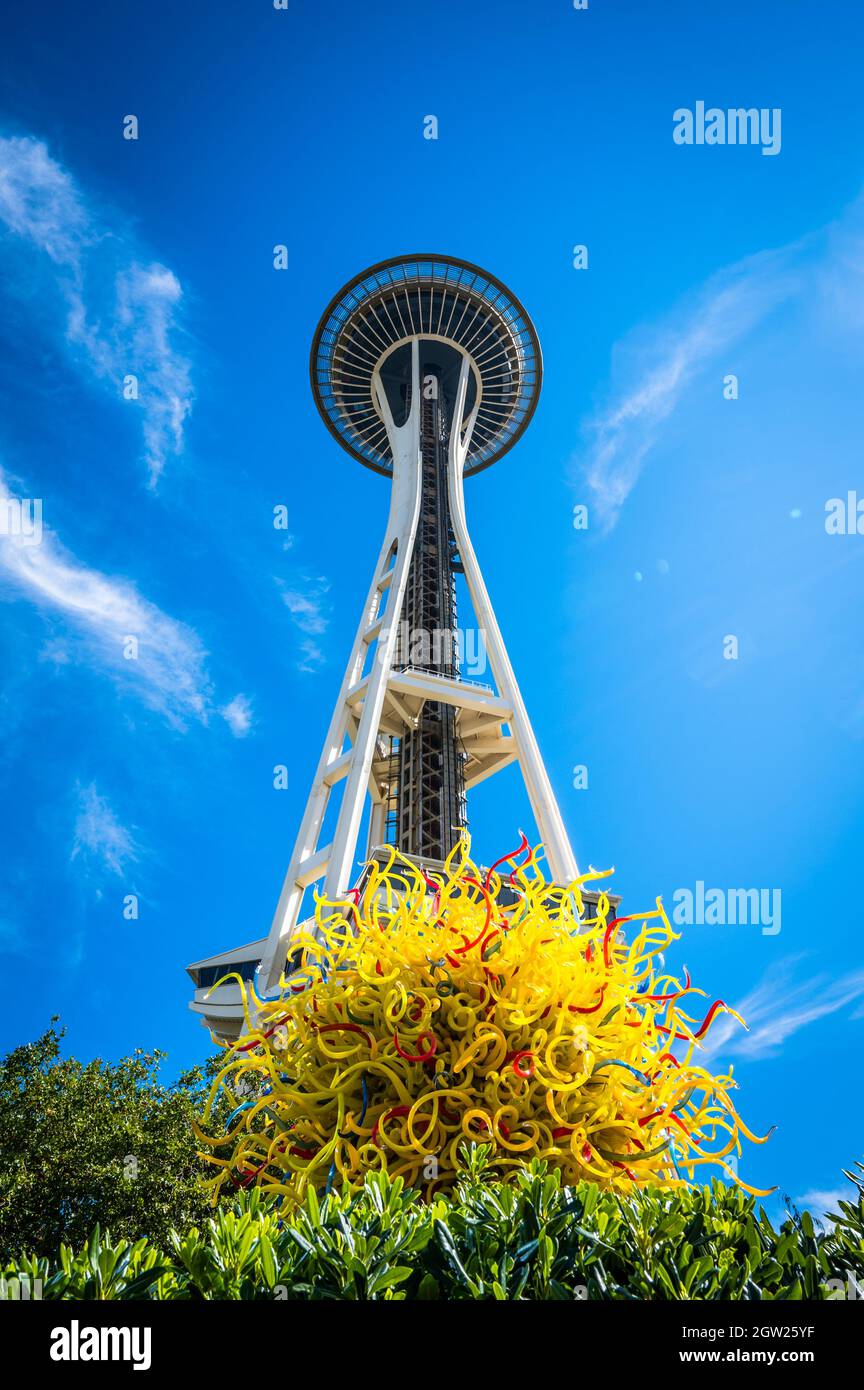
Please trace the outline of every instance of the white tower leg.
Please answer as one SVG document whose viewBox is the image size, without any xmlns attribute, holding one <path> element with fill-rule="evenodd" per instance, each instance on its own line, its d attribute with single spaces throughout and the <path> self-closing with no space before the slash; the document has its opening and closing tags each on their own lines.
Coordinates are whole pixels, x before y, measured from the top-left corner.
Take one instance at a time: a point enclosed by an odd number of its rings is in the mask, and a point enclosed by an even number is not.
<svg viewBox="0 0 864 1390">
<path fill-rule="evenodd" d="M 297 926 L 304 893 L 311 884 L 325 877 L 325 891 L 334 896 L 349 886 L 356 857 L 358 836 L 379 727 L 386 683 L 390 673 L 420 505 L 420 412 L 419 341 L 412 345 L 412 388 L 410 412 L 403 426 L 396 427 L 377 372 L 374 384 L 379 406 L 390 436 L 394 465 L 389 517 L 382 547 L 284 882 L 259 972 L 260 987 L 265 990 L 275 989 L 283 969 L 290 937 Z M 331 846 L 318 846 L 331 789 L 342 779 L 346 780 L 336 831 Z M 362 675 L 371 655 L 369 674 Z"/>
<path fill-rule="evenodd" d="M 477 408 L 461 430 L 454 423 L 463 419 L 471 361 L 466 354 L 463 359 L 448 458 L 448 480 L 452 525 L 478 625 L 484 636 L 487 653 L 499 694 L 512 709 L 511 730 L 516 743 L 516 756 L 553 878 L 562 885 L 571 882 L 578 876 L 578 870 L 565 828 L 491 603 L 468 532 L 465 509 L 463 473 Z"/>
</svg>

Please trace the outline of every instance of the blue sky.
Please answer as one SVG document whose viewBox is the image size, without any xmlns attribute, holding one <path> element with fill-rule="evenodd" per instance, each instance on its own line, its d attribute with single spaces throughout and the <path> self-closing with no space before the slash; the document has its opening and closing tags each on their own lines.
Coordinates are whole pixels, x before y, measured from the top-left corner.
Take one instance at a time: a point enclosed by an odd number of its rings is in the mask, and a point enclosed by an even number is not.
<svg viewBox="0 0 864 1390">
<path fill-rule="evenodd" d="M 468 485 L 472 534 L 581 866 L 614 864 L 626 912 L 697 884 L 782 890 L 782 928 L 689 926 L 673 960 L 749 1017 L 752 1032 L 720 1028 L 711 1061 L 733 1060 L 744 1114 L 756 1130 L 780 1126 L 771 1144 L 746 1156 L 742 1176 L 820 1204 L 864 1147 L 860 1102 L 864 985 L 857 888 L 864 767 L 864 658 L 859 637 L 864 537 L 826 534 L 825 501 L 860 488 L 864 299 L 863 104 L 855 64 L 864 22 L 849 4 L 636 2 L 439 4 L 431 42 L 429 11 L 386 1 L 371 6 L 153 1 L 145 12 L 96 0 L 83 11 L 59 4 L 7 6 L 0 66 L 0 469 L 11 496 L 43 499 L 43 543 L 23 547 L 0 535 L 3 874 L 0 880 L 1 1048 L 32 1038 L 59 1011 L 76 1055 L 114 1057 L 137 1046 L 168 1048 L 172 1070 L 202 1057 L 208 1040 L 187 1010 L 186 962 L 266 933 L 384 524 L 387 484 L 343 455 L 316 416 L 306 377 L 309 343 L 322 308 L 349 276 L 391 254 L 437 249 L 484 265 L 514 289 L 536 321 L 546 360 L 541 406 L 519 447 Z M 782 110 L 782 150 L 675 145 L 672 112 L 697 103 Z M 470 808 L 477 853 L 503 852 L 530 822 L 515 774 L 479 788 Z M 123 659 L 123 636 L 139 635 L 139 660 Z M 289 272 L 273 270 L 273 245 L 285 243 Z M 588 245 L 589 269 L 573 269 L 573 245 Z M 272 528 L 276 505 L 288 506 L 289 533 Z M 123 399 L 126 374 L 140 377 L 139 400 Z M 123 140 L 125 115 L 139 117 L 139 140 Z M 271 785 L 277 763 L 290 767 L 288 790 Z M 139 920 L 122 917 L 128 893 L 139 895 Z M 578 503 L 590 508 L 587 532 L 571 524 Z M 422 138 L 426 115 L 438 116 L 439 139 Z M 588 789 L 572 787 L 575 765 L 588 766 Z M 738 376 L 738 400 L 723 399 L 726 375 Z M 725 636 L 738 637 L 738 660 L 723 659 Z"/>
</svg>

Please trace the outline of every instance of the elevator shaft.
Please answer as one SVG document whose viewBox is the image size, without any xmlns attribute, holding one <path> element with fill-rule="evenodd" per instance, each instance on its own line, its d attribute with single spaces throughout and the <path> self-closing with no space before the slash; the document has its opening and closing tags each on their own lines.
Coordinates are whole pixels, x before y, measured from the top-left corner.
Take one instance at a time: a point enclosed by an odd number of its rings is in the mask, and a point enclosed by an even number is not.
<svg viewBox="0 0 864 1390">
<path fill-rule="evenodd" d="M 420 371 L 424 387 L 420 413 L 421 496 L 419 518 L 400 621 L 396 667 L 412 667 L 450 677 L 459 675 L 459 662 L 453 541 L 447 486 L 447 446 L 450 420 L 437 375 L 432 368 Z M 416 727 L 406 732 L 392 747 L 394 822 L 393 841 L 402 852 L 424 859 L 445 860 L 466 823 L 463 755 L 459 746 L 454 706 L 435 702 L 425 703 Z"/>
</svg>

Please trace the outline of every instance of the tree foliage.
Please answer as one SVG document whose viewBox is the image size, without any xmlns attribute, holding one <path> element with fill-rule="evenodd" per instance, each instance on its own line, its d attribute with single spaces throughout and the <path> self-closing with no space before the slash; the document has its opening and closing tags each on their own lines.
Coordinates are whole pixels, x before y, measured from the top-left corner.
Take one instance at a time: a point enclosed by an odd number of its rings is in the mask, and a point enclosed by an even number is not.
<svg viewBox="0 0 864 1390">
<path fill-rule="evenodd" d="M 54 1019 L 43 1036 L 10 1052 L 0 1062 L 0 1251 L 4 1258 L 25 1248 L 37 1255 L 55 1255 L 62 1241 L 75 1246 L 87 1240 L 96 1222 L 111 1228 L 116 1238 L 166 1240 L 171 1227 L 204 1218 L 207 1208 L 198 1186 L 202 1172 L 190 1121 L 200 1107 L 210 1065 L 190 1071 L 170 1085 L 158 1079 L 164 1053 L 140 1051 L 113 1064 L 97 1059 L 87 1063 L 60 1056 L 62 1035 Z"/>
</svg>

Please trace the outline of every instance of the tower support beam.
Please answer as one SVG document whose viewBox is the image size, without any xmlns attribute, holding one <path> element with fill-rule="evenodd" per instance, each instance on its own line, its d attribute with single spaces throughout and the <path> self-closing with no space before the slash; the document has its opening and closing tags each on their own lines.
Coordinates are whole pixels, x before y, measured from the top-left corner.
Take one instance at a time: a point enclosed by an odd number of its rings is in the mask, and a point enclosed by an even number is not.
<svg viewBox="0 0 864 1390">
<path fill-rule="evenodd" d="M 528 796 L 553 877 L 558 883 L 569 883 L 578 876 L 578 868 L 502 636 L 468 532 L 464 494 L 464 468 L 477 415 L 477 407 L 463 428 L 451 430 L 448 463 L 451 514 L 457 543 L 478 626 L 484 634 L 486 648 L 493 674 L 501 697 L 512 710 L 511 728 Z M 471 360 L 464 354 L 460 373 L 455 418 L 462 421 L 465 409 Z"/>
</svg>

